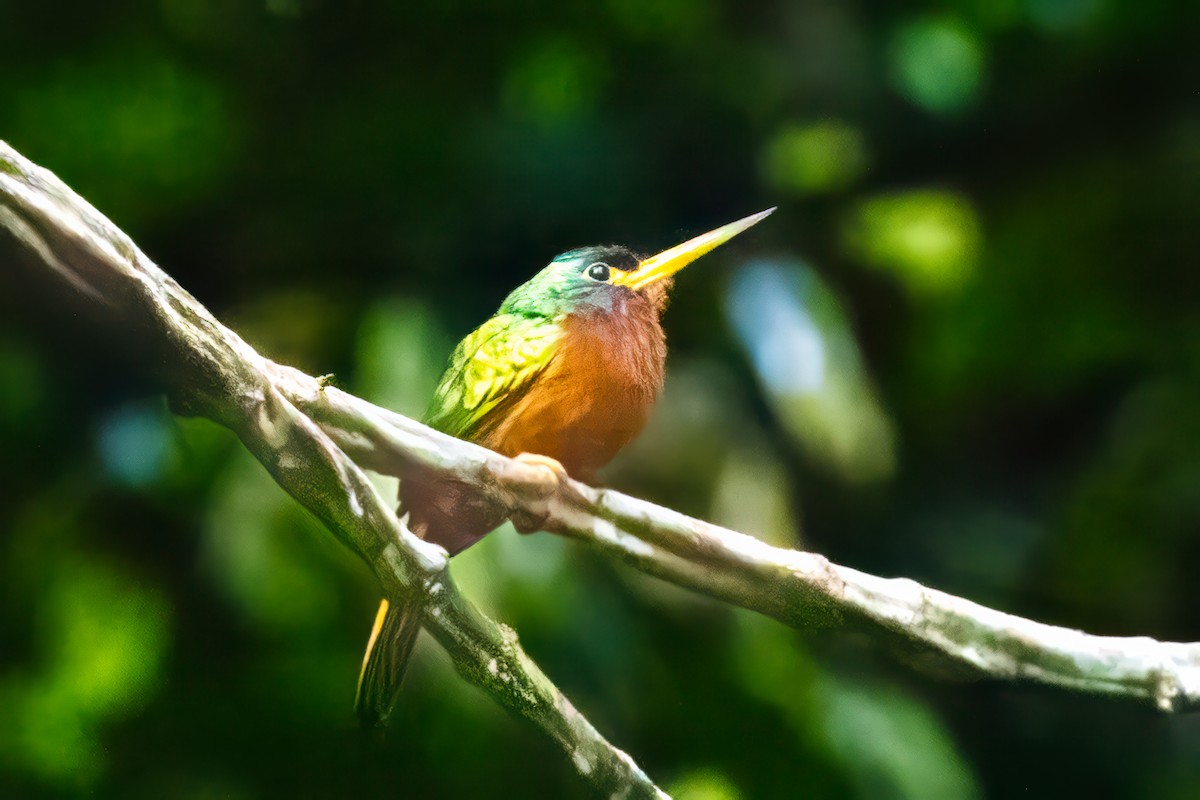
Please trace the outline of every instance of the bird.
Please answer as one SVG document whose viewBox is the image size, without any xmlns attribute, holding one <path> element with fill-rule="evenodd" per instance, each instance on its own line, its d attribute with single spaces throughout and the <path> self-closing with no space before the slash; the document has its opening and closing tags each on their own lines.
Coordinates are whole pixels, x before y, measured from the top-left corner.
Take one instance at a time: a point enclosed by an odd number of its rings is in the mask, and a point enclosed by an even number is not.
<svg viewBox="0 0 1200 800">
<path fill-rule="evenodd" d="M 457 344 L 423 421 L 437 430 L 479 444 L 501 454 L 543 464 L 586 483 L 640 432 L 663 386 L 667 345 L 661 320 L 676 273 L 689 264 L 764 219 L 774 207 L 717 228 L 645 259 L 627 247 L 616 245 L 589 246 L 564 252 L 507 296 L 497 313 Z M 503 522 L 508 512 L 464 485 L 449 479 L 406 478 L 400 482 L 398 511 L 416 536 L 444 547 L 451 557 L 475 543 Z M 396 700 L 421 619 L 420 599 L 398 604 L 386 598 L 381 601 L 364 655 L 355 702 L 359 723 L 369 729 L 385 722 Z"/>
</svg>

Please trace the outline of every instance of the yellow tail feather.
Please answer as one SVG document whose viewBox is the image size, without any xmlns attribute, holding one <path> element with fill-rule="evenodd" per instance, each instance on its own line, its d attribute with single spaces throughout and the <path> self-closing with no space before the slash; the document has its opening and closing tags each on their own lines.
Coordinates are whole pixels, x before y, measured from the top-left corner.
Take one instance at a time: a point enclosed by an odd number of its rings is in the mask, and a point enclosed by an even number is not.
<svg viewBox="0 0 1200 800">
<path fill-rule="evenodd" d="M 411 606 L 393 606 L 385 598 L 380 604 L 365 652 L 355 700 L 356 712 L 363 727 L 375 727 L 385 722 L 397 698 L 407 664 L 420 624 L 419 608 Z"/>
</svg>

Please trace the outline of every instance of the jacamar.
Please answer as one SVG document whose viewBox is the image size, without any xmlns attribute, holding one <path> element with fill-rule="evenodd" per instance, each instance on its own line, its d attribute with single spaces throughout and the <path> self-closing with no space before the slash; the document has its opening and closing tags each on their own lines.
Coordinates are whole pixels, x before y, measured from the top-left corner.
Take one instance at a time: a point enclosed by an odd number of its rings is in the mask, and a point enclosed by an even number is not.
<svg viewBox="0 0 1200 800">
<path fill-rule="evenodd" d="M 646 259 L 623 246 L 592 246 L 565 252 L 506 297 L 497 314 L 457 344 L 424 419 L 431 427 L 489 448 L 501 454 L 560 466 L 573 478 L 587 481 L 641 430 L 663 384 L 666 350 L 660 319 L 676 272 L 772 213 L 773 208 L 716 229 Z M 398 514 L 407 514 L 409 527 L 417 536 L 443 546 L 452 556 L 473 544 L 505 520 L 506 512 L 459 482 L 409 478 L 400 483 Z M 356 706 L 361 722 L 369 726 L 384 721 L 395 701 L 421 616 L 419 607 L 391 605 L 385 598 L 380 605 L 360 675 Z"/>
</svg>

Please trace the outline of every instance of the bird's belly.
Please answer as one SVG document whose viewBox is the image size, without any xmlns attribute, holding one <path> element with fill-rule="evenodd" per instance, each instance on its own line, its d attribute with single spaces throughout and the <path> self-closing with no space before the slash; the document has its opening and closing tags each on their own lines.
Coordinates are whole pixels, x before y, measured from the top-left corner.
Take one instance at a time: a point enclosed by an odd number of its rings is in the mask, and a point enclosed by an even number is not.
<svg viewBox="0 0 1200 800">
<path fill-rule="evenodd" d="M 509 456 L 525 452 L 541 454 L 558 460 L 572 477 L 587 480 L 637 434 L 644 425 L 653 397 L 646 397 L 640 386 L 591 369 L 586 375 L 562 372 L 546 378 L 541 384 L 519 401 L 496 427 L 480 440 L 481 444 Z"/>
<path fill-rule="evenodd" d="M 477 443 L 510 457 L 524 452 L 541 454 L 558 460 L 573 478 L 588 480 L 642 429 L 651 403 L 637 387 L 612 380 L 586 383 L 575 377 L 565 380 L 547 379 L 503 415 L 500 422 L 474 439 Z M 425 482 L 410 479 L 402 482 L 399 493 L 403 509 L 411 512 L 410 524 L 419 536 L 447 548 L 452 555 L 469 546 L 504 521 L 506 510 L 479 496 L 472 488 L 451 480 Z"/>
</svg>

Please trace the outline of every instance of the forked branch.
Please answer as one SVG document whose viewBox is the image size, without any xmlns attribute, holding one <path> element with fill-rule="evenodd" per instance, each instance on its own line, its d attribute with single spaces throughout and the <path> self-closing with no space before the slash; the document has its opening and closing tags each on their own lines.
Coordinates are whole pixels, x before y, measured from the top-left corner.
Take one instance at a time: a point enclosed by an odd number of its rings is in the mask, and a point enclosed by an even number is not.
<svg viewBox="0 0 1200 800">
<path fill-rule="evenodd" d="M 328 529 L 369 564 L 389 596 L 400 599 L 424 593 L 424 626 L 444 646 L 460 673 L 506 707 L 533 721 L 559 743 L 580 775 L 606 796 L 653 798 L 667 797 L 627 755 L 608 742 L 553 684 L 522 649 L 514 632 L 484 615 L 457 590 L 443 549 L 414 537 L 375 490 L 358 464 L 312 419 L 294 404 L 278 382 L 285 374 L 319 392 L 318 382 L 265 360 L 146 257 L 127 236 L 49 172 L 31 163 L 0 141 L 0 264 L 13 269 L 13 254 L 53 273 L 101 324 L 115 333 L 134 334 L 140 347 L 147 348 L 176 410 L 205 416 L 231 428 L 284 489 L 325 523 Z"/>
</svg>

